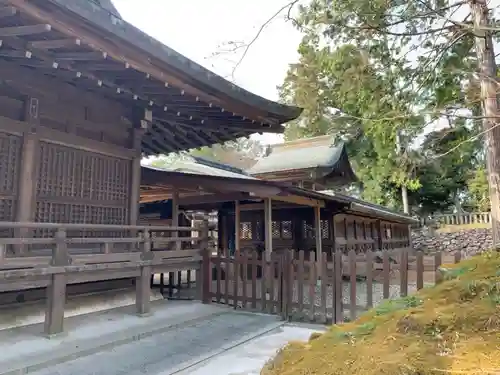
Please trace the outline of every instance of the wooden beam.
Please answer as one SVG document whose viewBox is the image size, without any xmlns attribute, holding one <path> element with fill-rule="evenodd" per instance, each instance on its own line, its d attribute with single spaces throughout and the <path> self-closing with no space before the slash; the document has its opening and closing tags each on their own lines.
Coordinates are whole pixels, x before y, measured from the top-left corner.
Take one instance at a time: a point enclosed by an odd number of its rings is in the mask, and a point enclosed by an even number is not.
<svg viewBox="0 0 500 375">
<path fill-rule="evenodd" d="M 10 27 L 0 28 L 0 37 L 24 36 L 28 35 L 39 34 L 49 32 L 53 29 L 50 24 L 37 24 L 39 25 L 20 26 L 16 26 Z"/>
<path fill-rule="evenodd" d="M 321 270 L 323 257 L 322 254 L 322 244 L 321 221 L 321 209 L 319 206 L 315 206 L 317 207 L 314 207 L 315 236 L 316 254 L 317 263 L 319 267 L 320 271 Z M 324 283 L 324 280 L 320 281 Z"/>
<path fill-rule="evenodd" d="M 187 206 L 191 205 L 212 203 L 227 202 L 231 201 L 240 200 L 250 199 L 250 195 L 243 193 L 231 193 L 229 194 L 206 194 L 195 196 L 182 198 L 178 201 L 180 206 Z"/>
<path fill-rule="evenodd" d="M 131 164 L 131 179 L 130 192 L 129 221 L 130 225 L 136 225 L 139 219 L 140 188 L 141 178 L 141 143 L 144 132 L 144 130 L 139 128 L 133 128 L 131 136 L 131 145 L 136 154 L 136 156 L 132 159 Z"/>
<path fill-rule="evenodd" d="M 325 201 L 321 200 L 305 197 L 294 195 L 285 196 L 281 195 L 277 195 L 272 197 L 273 200 L 277 200 L 283 202 L 291 203 L 304 206 L 317 207 L 321 207 L 321 208 L 325 207 Z"/>
<path fill-rule="evenodd" d="M 106 62 L 102 63 L 86 63 L 82 68 L 84 67 L 87 71 L 107 71 L 111 72 L 116 71 L 123 71 L 129 68 L 128 67 L 127 65 L 120 64 L 118 63 L 112 62 L 104 63 Z M 78 64 L 76 64 L 75 67 L 78 67 Z"/>
<path fill-rule="evenodd" d="M 107 53 L 103 52 L 69 52 L 65 53 L 58 53 L 53 56 L 57 60 L 82 61 L 86 61 L 99 60 L 106 59 L 107 57 Z"/>
<path fill-rule="evenodd" d="M 267 261 L 271 261 L 271 254 L 273 249 L 272 228 L 272 198 L 266 198 L 264 202 L 264 215 L 265 237 L 265 256 Z"/>
<path fill-rule="evenodd" d="M 174 190 L 172 196 L 172 226 L 177 227 L 179 226 L 179 194 L 177 190 Z M 176 241 L 176 250 L 181 250 L 181 243 L 180 241 Z M 172 232 L 172 237 L 177 237 L 179 234 L 179 232 Z"/>
<path fill-rule="evenodd" d="M 15 58 L 27 59 L 31 59 L 32 55 L 33 54 L 29 51 L 11 50 L 0 50 L 0 57 Z"/>
<path fill-rule="evenodd" d="M 240 229 L 241 218 L 240 203 L 237 199 L 234 203 L 235 207 L 235 255 L 239 255 L 240 251 Z"/>
<path fill-rule="evenodd" d="M 17 10 L 16 8 L 9 6 L 4 7 L 0 8 L 0 19 L 3 18 L 10 17 L 16 15 L 18 11 Z"/>
<path fill-rule="evenodd" d="M 142 53 L 139 46 L 135 45 L 129 41 L 111 40 L 103 36 L 103 32 L 98 28 L 90 28 L 83 18 L 77 19 L 69 12 L 47 10 L 34 3 L 23 0 L 8 0 L 10 4 L 14 6 L 22 12 L 42 22 L 50 23 L 60 32 L 68 36 L 81 38 L 83 43 L 103 51 L 107 51 L 112 58 L 129 64 L 135 69 L 162 82 L 167 82 L 171 85 L 177 87 L 181 90 L 185 90 L 186 94 L 196 97 L 203 101 L 226 108 L 250 119 L 274 124 L 273 128 L 279 128 L 277 119 L 269 119 L 269 113 L 262 109 L 257 109 L 249 105 L 240 103 L 235 99 L 225 96 L 221 97 L 196 86 L 188 81 L 178 77 L 174 72 L 170 72 L 163 67 L 153 63 L 146 54 Z M 262 129 L 261 131 L 273 131 L 273 129 Z"/>
<path fill-rule="evenodd" d="M 53 49 L 66 48 L 76 46 L 81 46 L 81 40 L 77 38 L 69 38 L 67 39 L 44 40 L 37 41 L 33 41 L 28 43 L 28 48 L 43 49 Z"/>
</svg>

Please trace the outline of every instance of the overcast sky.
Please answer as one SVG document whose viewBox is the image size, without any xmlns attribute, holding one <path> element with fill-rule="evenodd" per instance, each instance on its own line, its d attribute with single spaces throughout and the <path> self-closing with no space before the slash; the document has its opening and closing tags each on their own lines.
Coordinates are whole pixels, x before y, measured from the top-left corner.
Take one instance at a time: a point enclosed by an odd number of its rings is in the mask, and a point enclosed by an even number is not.
<svg viewBox="0 0 500 375">
<path fill-rule="evenodd" d="M 123 18 L 142 30 L 180 53 L 220 75 L 232 80 L 231 74 L 235 64 L 240 58 L 236 55 L 223 55 L 212 57 L 226 43 L 231 41 L 248 42 L 253 39 L 261 26 L 279 9 L 288 3 L 288 0 L 186 0 L 182 1 L 162 0 L 114 0 L 113 2 Z M 281 15 L 272 22 L 252 46 L 234 75 L 234 82 L 252 92 L 271 100 L 278 100 L 277 86 L 281 84 L 284 78 L 289 64 L 294 62 L 298 59 L 297 49 L 301 36 Z M 280 140 L 274 135 L 258 136 L 264 142 L 272 144 Z"/>
</svg>

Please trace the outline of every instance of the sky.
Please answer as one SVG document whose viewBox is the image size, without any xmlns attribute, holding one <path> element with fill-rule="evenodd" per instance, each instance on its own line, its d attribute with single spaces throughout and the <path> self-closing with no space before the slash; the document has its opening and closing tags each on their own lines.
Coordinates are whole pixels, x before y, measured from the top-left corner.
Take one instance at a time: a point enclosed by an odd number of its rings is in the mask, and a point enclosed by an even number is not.
<svg viewBox="0 0 500 375">
<path fill-rule="evenodd" d="M 146 33 L 199 64 L 228 79 L 247 90 L 271 100 L 278 100 L 277 86 L 282 83 L 289 65 L 297 60 L 298 56 L 297 50 L 301 37 L 300 33 L 288 22 L 284 18 L 284 14 L 275 18 L 265 29 L 250 49 L 232 76 L 232 70 L 241 57 L 237 54 L 219 53 L 228 49 L 227 43 L 232 42 L 248 43 L 255 37 L 260 27 L 278 10 L 289 2 L 289 0 L 186 0 L 182 1 L 162 0 L 112 0 L 115 6 L 123 18 Z M 266 143 L 282 142 L 282 137 L 272 134 L 255 135 L 251 137 Z"/>
</svg>

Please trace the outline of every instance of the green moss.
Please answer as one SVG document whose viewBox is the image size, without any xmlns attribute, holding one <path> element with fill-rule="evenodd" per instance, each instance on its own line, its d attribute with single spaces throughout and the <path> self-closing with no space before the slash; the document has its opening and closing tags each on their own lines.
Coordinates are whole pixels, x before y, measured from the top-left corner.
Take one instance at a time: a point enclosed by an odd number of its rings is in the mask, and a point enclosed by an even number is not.
<svg viewBox="0 0 500 375">
<path fill-rule="evenodd" d="M 500 372 L 500 276 L 498 272 L 500 265 L 500 252 L 489 252 L 448 267 L 451 276 L 435 287 L 424 289 L 412 296 L 384 302 L 355 321 L 331 327 L 329 331 L 307 343 L 293 343 L 280 352 L 279 356 L 262 371 L 264 375 L 400 375 L 492 374 Z"/>
<path fill-rule="evenodd" d="M 380 305 L 375 308 L 375 315 L 380 316 L 388 314 L 393 312 L 415 307 L 416 307 L 422 304 L 422 300 L 416 296 L 412 295 L 413 296 L 408 296 L 403 298 L 383 301 Z"/>
</svg>

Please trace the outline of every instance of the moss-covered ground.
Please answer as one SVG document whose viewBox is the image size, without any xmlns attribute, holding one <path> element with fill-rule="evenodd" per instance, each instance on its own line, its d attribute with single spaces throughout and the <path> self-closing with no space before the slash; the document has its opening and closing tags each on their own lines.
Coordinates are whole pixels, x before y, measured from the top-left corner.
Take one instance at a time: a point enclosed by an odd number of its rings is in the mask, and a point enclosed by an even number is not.
<svg viewBox="0 0 500 375">
<path fill-rule="evenodd" d="M 500 252 L 487 252 L 457 264 L 443 266 L 444 281 L 436 286 L 424 289 L 411 296 L 396 300 L 386 301 L 351 323 L 334 326 L 322 335 L 316 334 L 306 343 L 289 343 L 262 371 L 263 375 L 424 375 L 463 374 L 500 374 Z"/>
</svg>

